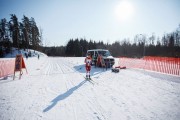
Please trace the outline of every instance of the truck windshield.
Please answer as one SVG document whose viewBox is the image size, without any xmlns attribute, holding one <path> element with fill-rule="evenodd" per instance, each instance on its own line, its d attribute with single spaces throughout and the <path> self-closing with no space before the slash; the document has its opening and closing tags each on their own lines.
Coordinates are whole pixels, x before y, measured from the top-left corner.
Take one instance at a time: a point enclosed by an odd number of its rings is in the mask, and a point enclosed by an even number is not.
<svg viewBox="0 0 180 120">
<path fill-rule="evenodd" d="M 111 55 L 109 51 L 98 51 L 98 54 L 100 54 L 105 57 L 111 56 Z"/>
</svg>

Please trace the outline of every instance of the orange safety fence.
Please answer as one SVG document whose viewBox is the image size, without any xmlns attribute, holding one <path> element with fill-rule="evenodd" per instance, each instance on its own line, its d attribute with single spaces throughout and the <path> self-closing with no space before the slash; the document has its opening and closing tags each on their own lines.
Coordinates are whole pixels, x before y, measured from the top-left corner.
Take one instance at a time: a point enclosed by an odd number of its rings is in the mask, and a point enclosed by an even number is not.
<svg viewBox="0 0 180 120">
<path fill-rule="evenodd" d="M 126 68 L 136 68 L 149 70 L 154 71 L 170 74 L 176 75 L 180 75 L 180 58 L 161 57 L 146 56 L 146 57 L 140 59 L 136 58 L 132 58 L 122 57 L 119 58 L 119 66 L 126 66 Z"/>
<path fill-rule="evenodd" d="M 15 59 L 9 59 L 7 60 L 0 60 L 0 78 L 3 77 L 5 77 L 14 73 Z"/>
</svg>

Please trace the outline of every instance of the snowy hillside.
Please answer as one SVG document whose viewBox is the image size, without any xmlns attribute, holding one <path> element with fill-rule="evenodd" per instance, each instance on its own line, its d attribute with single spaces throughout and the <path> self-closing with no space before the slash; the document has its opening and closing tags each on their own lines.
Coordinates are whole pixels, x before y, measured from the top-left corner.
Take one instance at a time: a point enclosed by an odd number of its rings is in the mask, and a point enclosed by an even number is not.
<svg viewBox="0 0 180 120">
<path fill-rule="evenodd" d="M 43 56 L 48 56 L 43 53 L 35 50 L 30 49 L 22 50 L 24 49 L 17 50 L 17 48 L 12 48 L 12 52 L 6 55 L 5 54 L 5 58 L 15 58 L 17 54 L 22 54 L 25 58 L 26 56 L 24 55 L 30 53 L 31 55 L 31 57 L 37 57 L 38 55 Z"/>
<path fill-rule="evenodd" d="M 18 79 L 19 75 L 17 71 L 15 80 L 12 80 L 12 76 L 0 79 L 0 120 L 73 120 L 180 120 L 180 77 L 168 75 L 136 69 L 123 69 L 118 73 L 112 73 L 111 69 L 105 70 L 92 67 L 91 75 L 93 80 L 93 82 L 86 81 L 84 78 L 85 74 L 85 70 L 83 62 L 85 58 L 81 57 L 42 57 L 38 60 L 36 57 L 25 59 L 28 75 L 24 69 L 21 80 Z"/>
</svg>

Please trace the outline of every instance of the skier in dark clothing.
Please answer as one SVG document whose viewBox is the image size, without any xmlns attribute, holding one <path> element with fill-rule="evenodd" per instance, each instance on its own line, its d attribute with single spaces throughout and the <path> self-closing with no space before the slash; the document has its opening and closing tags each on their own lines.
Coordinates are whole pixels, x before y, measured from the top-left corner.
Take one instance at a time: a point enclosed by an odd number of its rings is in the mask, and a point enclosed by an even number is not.
<svg viewBox="0 0 180 120">
<path fill-rule="evenodd" d="M 38 53 L 38 60 L 40 56 L 39 55 Z"/>
</svg>

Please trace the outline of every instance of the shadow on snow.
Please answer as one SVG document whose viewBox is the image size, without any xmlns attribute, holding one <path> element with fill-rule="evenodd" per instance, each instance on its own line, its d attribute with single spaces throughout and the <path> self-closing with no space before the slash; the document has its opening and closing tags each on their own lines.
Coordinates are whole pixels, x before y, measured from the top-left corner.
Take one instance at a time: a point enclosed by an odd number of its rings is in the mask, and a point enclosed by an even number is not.
<svg viewBox="0 0 180 120">
<path fill-rule="evenodd" d="M 53 108 L 58 102 L 65 99 L 71 95 L 73 94 L 73 92 L 80 88 L 85 82 L 88 82 L 85 80 L 81 82 L 77 85 L 73 87 L 66 92 L 58 96 L 52 100 L 50 105 L 43 110 L 43 112 L 47 112 Z M 91 76 L 97 76 L 95 75 L 100 74 L 102 73 L 111 70 L 109 69 L 101 68 L 92 66 L 91 71 Z M 85 66 L 83 63 L 82 65 L 74 66 L 74 69 L 79 72 L 82 73 L 86 73 Z"/>
<path fill-rule="evenodd" d="M 60 101 L 65 99 L 71 95 L 72 95 L 72 93 L 82 86 L 85 82 L 88 82 L 85 80 L 83 81 L 77 85 L 73 87 L 66 92 L 58 96 L 51 101 L 52 104 L 47 107 L 42 111 L 45 112 L 46 112 L 50 110 Z"/>
</svg>

